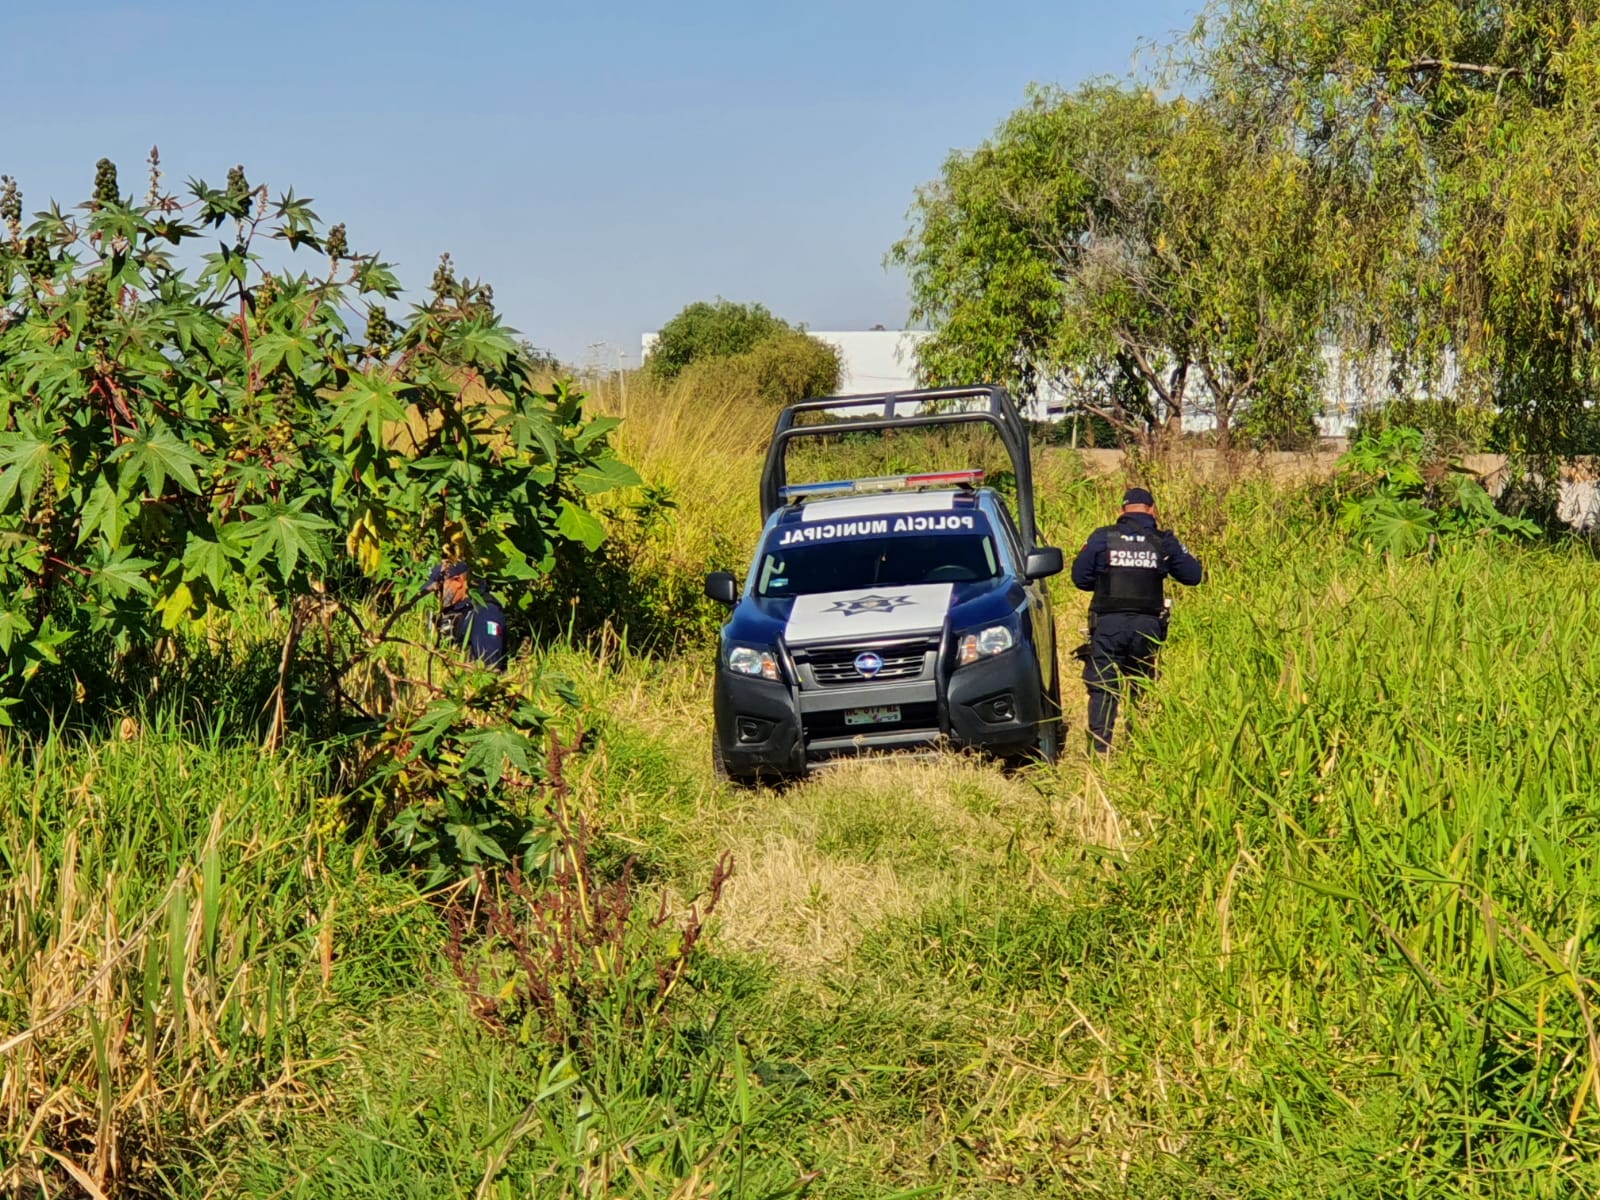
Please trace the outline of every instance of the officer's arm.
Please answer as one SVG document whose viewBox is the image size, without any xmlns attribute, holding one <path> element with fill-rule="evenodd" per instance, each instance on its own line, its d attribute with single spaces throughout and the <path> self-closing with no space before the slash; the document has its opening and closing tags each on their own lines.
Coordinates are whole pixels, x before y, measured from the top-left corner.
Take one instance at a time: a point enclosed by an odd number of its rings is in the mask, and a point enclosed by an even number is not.
<svg viewBox="0 0 1600 1200">
<path fill-rule="evenodd" d="M 1104 538 L 1102 532 L 1097 529 L 1089 538 L 1074 560 L 1071 571 L 1072 581 L 1077 589 L 1087 591 L 1094 591 L 1099 571 L 1099 558 L 1104 548 Z"/>
<path fill-rule="evenodd" d="M 1189 586 L 1195 586 L 1203 581 L 1203 566 L 1199 559 L 1190 553 L 1174 533 L 1168 532 L 1166 536 L 1166 550 L 1169 574 L 1180 583 Z"/>
</svg>

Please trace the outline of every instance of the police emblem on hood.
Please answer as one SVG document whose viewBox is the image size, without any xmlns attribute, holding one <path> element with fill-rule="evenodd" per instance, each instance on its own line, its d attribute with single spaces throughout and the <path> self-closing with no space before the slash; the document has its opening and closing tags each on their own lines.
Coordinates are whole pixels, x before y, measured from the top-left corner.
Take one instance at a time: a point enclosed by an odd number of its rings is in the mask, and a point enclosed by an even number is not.
<svg viewBox="0 0 1600 1200">
<path fill-rule="evenodd" d="M 898 608 L 913 606 L 916 602 L 906 595 L 888 596 L 869 595 L 851 599 L 836 601 L 825 611 L 839 613 L 847 617 L 862 613 L 892 613 Z"/>
<path fill-rule="evenodd" d="M 857 639 L 906 633 L 932 632 L 943 628 L 955 585 L 948 583 L 899 585 L 879 591 L 849 590 L 796 596 L 785 629 L 785 637 L 791 644 L 844 638 Z"/>
</svg>

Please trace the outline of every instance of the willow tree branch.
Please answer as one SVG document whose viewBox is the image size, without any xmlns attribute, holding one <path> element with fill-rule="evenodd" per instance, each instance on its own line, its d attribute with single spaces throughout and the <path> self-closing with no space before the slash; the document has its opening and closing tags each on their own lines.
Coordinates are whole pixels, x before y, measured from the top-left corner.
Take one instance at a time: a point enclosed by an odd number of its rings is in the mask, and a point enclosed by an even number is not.
<svg viewBox="0 0 1600 1200">
<path fill-rule="evenodd" d="M 1455 73 L 1480 75 L 1490 77 L 1524 77 L 1529 73 L 1523 68 L 1461 62 L 1452 60 L 1429 58 L 1419 58 L 1399 65 L 1398 70 L 1405 72 L 1415 72 L 1428 71 L 1440 73 Z"/>
</svg>

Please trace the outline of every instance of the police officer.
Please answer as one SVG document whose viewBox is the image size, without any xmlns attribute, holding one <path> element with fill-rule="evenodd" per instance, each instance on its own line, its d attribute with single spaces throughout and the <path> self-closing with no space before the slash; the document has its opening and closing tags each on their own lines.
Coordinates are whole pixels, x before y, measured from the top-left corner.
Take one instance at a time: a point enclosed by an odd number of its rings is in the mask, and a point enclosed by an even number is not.
<svg viewBox="0 0 1600 1200">
<path fill-rule="evenodd" d="M 1089 693 L 1089 727 L 1094 748 L 1101 753 L 1109 752 L 1120 692 L 1125 685 L 1132 699 L 1144 681 L 1154 677 L 1157 652 L 1166 632 L 1166 603 L 1163 582 L 1169 575 L 1187 587 L 1200 584 L 1203 574 L 1202 563 L 1190 554 L 1175 535 L 1158 527 L 1155 503 L 1150 491 L 1136 487 L 1127 489 L 1118 521 L 1091 534 L 1072 566 L 1072 579 L 1077 589 L 1093 592 L 1090 608 L 1090 644 L 1086 647 L 1084 677 Z"/>
<path fill-rule="evenodd" d="M 479 585 L 474 598 L 468 563 L 461 561 L 435 565 L 430 574 L 426 591 L 438 591 L 441 599 L 440 633 L 445 639 L 470 652 L 477 659 L 498 670 L 504 670 L 506 658 L 505 612 L 494 598 Z"/>
</svg>

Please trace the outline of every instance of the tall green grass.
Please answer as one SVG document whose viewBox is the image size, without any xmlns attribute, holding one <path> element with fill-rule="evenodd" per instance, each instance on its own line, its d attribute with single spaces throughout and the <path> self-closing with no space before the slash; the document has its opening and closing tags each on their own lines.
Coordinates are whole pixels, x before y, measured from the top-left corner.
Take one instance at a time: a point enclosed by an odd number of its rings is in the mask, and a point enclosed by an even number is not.
<svg viewBox="0 0 1600 1200">
<path fill-rule="evenodd" d="M 322 764 L 291 754 L 264 760 L 257 750 L 166 723 L 143 731 L 129 719 L 120 736 L 94 743 L 62 735 L 6 747 L 0 777 L 0 1071 L 0 1139 L 6 1187 L 50 1194 L 49 1181 L 104 1187 L 119 1179 L 155 1185 L 195 1138 L 230 1132 L 267 1098 L 300 1089 L 311 1064 L 306 1031 L 330 1002 L 333 961 L 359 923 L 339 911 L 351 894 L 348 855 L 342 872 L 329 866 L 311 809 Z"/>
<path fill-rule="evenodd" d="M 900 878 L 857 883 L 856 903 L 885 914 L 829 986 L 832 1051 L 819 1050 L 814 985 L 795 983 L 795 1009 L 773 1016 L 772 1032 L 816 1072 L 842 1072 L 857 1113 L 849 1141 L 853 1170 L 895 1185 L 974 1189 L 1015 1185 L 1163 1195 L 1567 1195 L 1600 1193 L 1600 1058 L 1593 959 L 1600 821 L 1594 766 L 1600 655 L 1594 648 L 1596 564 L 1580 547 L 1454 542 L 1436 557 L 1389 562 L 1338 534 L 1317 491 L 1188 470 L 1180 463 L 1141 465 L 1169 520 L 1208 561 L 1208 584 L 1181 595 L 1162 683 L 1132 720 L 1108 770 L 1078 757 L 1031 780 L 1053 809 L 1111 809 L 1098 846 L 1073 845 L 1049 814 L 1015 815 L 991 875 L 950 874 L 950 895 L 906 909 L 878 902 L 902 892 L 928 817 L 906 796 Z M 1114 511 L 1121 478 L 1091 479 L 1065 454 L 1039 454 L 1041 526 L 1070 552 Z M 836 862 L 853 820 L 815 831 L 801 853 Z M 902 1058 L 869 1070 L 838 1051 L 876 1038 Z M 902 1142 L 914 1126 L 927 1157 L 916 1163 L 863 1148 Z M 732 486 L 685 509 L 721 514 L 742 503 Z M 1064 646 L 1083 600 L 1058 585 Z M 842 475 L 874 466 L 854 444 L 833 459 Z M 844 852 L 864 864 L 885 856 L 882 836 Z M 890 470 L 953 463 L 910 463 L 892 447 L 877 460 Z M 852 783 L 842 811 L 858 813 L 867 796 Z"/>
<path fill-rule="evenodd" d="M 1388 564 L 1332 537 L 1310 504 L 1243 486 L 1222 504 L 1228 524 L 1206 539 L 1215 572 L 1206 587 L 1182 599 L 1161 682 L 1106 774 L 1081 759 L 1034 781 L 1054 806 L 1108 797 L 1122 818 L 1100 845 L 1070 844 L 1046 814 L 1016 817 L 988 877 L 952 876 L 950 894 L 874 929 L 848 973 L 850 998 L 834 1019 L 855 1033 L 836 1042 L 893 1049 L 834 1061 L 879 1130 L 920 1128 L 927 1160 L 883 1156 L 884 1136 L 856 1161 L 866 1175 L 968 1195 L 1025 1187 L 1051 1194 L 1177 1196 L 1574 1196 L 1600 1192 L 1600 1042 L 1596 1041 L 1595 916 L 1600 897 L 1600 813 L 1594 777 L 1600 654 L 1593 645 L 1595 563 L 1583 552 L 1454 545 L 1437 559 Z M 812 1022 L 789 1015 L 776 1025 L 788 1037 Z M 926 820 L 910 804 L 908 832 Z"/>
<path fill-rule="evenodd" d="M 1600 898 L 1600 814 L 1594 773 L 1600 721 L 1586 700 L 1600 684 L 1600 656 L 1592 636 L 1596 566 L 1586 553 L 1458 545 L 1435 560 L 1385 564 L 1341 547 L 1272 555 L 1264 548 L 1305 526 L 1263 514 L 1260 546 L 1218 596 L 1194 607 L 1168 660 L 1169 684 L 1137 728 L 1113 779 L 1152 828 L 1130 881 L 1151 919 L 1134 949 L 1141 1016 L 1104 1064 L 1137 1079 L 1159 1062 L 1185 1084 L 1172 1123 L 1184 1133 L 1196 1182 L 1235 1158 L 1253 1162 L 1279 1186 L 1336 1194 L 1586 1195 L 1600 1185 L 1600 1048 L 1594 1019 L 1594 913 Z M 1100 1007 L 1120 1027 L 1130 1007 Z"/>
<path fill-rule="evenodd" d="M 1578 549 L 1451 542 L 1435 559 L 1383 560 L 1338 533 L 1318 492 L 1194 470 L 1180 462 L 1138 469 L 1211 576 L 1179 601 L 1161 678 L 1103 765 L 1074 745 L 1059 767 L 1008 774 L 967 758 L 850 764 L 786 791 L 729 792 L 709 778 L 709 649 L 697 631 L 679 653 L 639 653 L 627 635 L 537 648 L 543 666 L 578 681 L 590 740 L 568 771 L 603 873 L 635 857 L 641 904 L 679 915 L 724 850 L 736 872 L 670 1023 L 596 1029 L 581 1049 L 485 1024 L 458 985 L 439 908 L 337 821 L 330 761 L 306 746 L 263 759 L 249 722 L 168 718 L 143 729 L 5 743 L 0 779 L 0 1188 L 28 1196 L 764 1196 L 1541 1197 L 1600 1195 L 1600 1000 L 1593 981 L 1600 896 L 1595 561 Z M 742 398 L 647 394 L 633 386 L 623 451 L 675 496 L 669 519 L 629 533 L 639 572 L 689 585 L 711 558 L 747 554 L 756 534 L 758 454 L 772 415 Z M 1070 453 L 1045 450 L 1037 463 L 1041 527 L 1069 552 L 1112 513 L 1124 477 L 1093 478 Z M 930 447 L 903 439 L 876 452 L 854 442 L 805 468 L 858 474 L 963 463 L 914 461 Z M 274 637 L 269 613 L 214 633 L 247 663 L 250 639 Z M 1084 600 L 1057 581 L 1061 644 L 1071 646 Z M 983 453 L 945 438 L 940 452 Z"/>
</svg>

